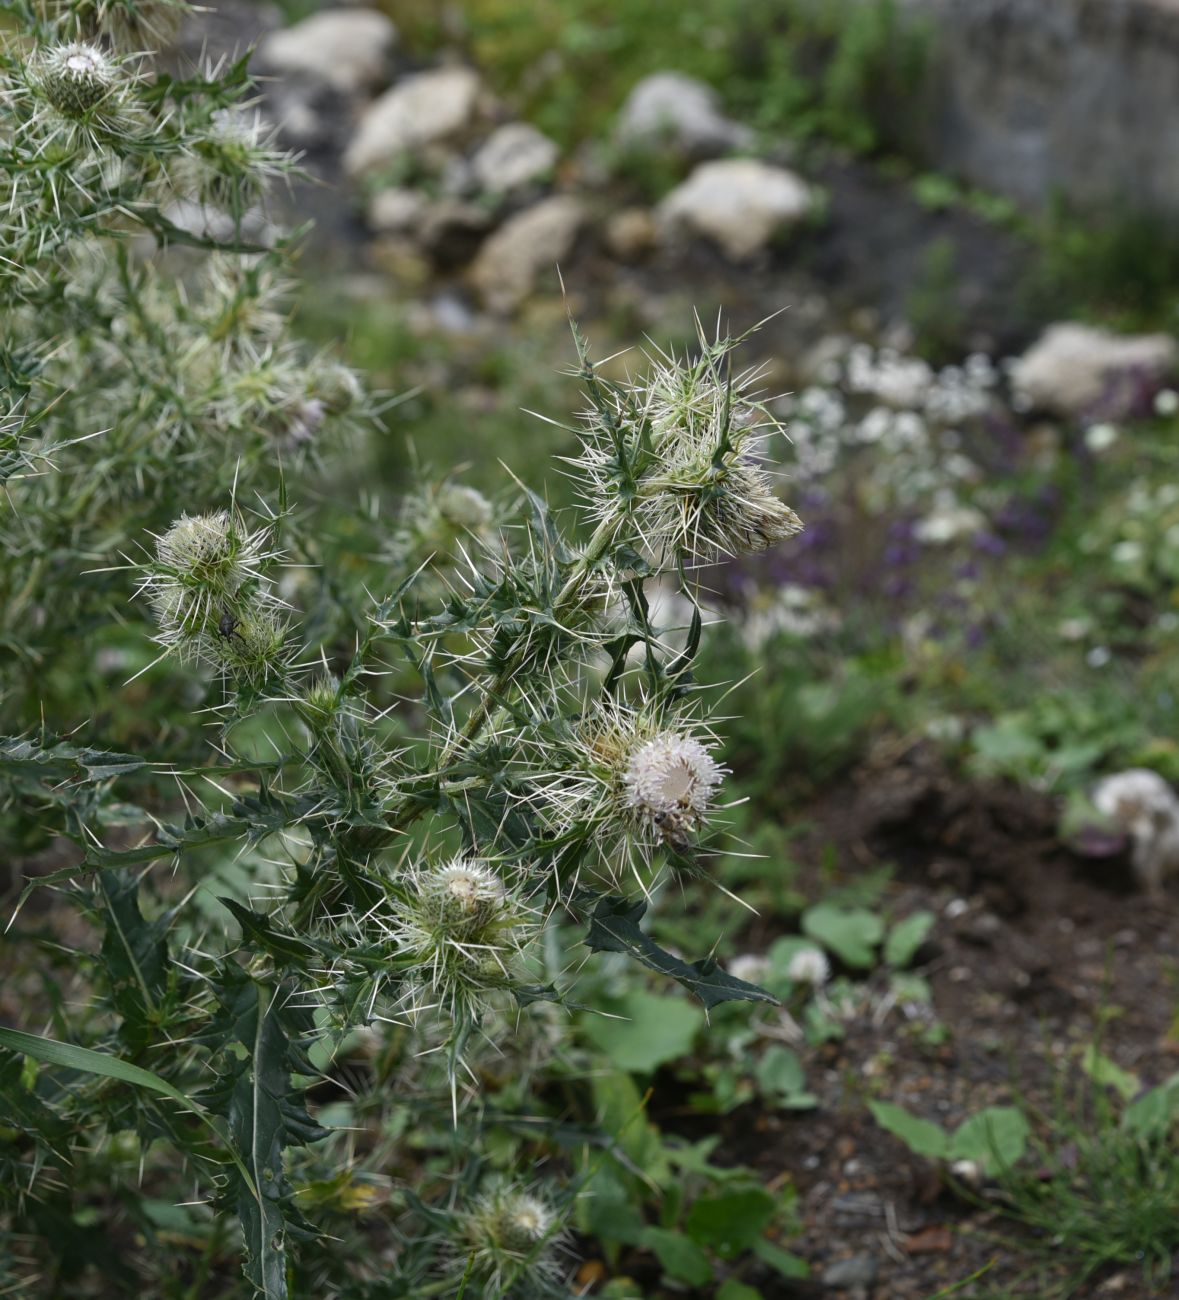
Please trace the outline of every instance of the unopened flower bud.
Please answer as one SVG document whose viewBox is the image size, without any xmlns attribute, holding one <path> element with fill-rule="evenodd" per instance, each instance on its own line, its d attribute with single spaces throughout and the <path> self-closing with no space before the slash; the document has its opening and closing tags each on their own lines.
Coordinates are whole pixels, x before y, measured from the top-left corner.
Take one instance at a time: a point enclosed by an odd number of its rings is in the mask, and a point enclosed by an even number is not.
<svg viewBox="0 0 1179 1300">
<path fill-rule="evenodd" d="M 505 1186 L 483 1196 L 460 1218 L 461 1238 L 456 1266 L 477 1276 L 485 1288 L 484 1294 L 498 1294 L 526 1269 L 533 1277 L 552 1282 L 559 1274 L 557 1250 L 564 1232 L 560 1218 L 553 1207 L 537 1195 Z"/>
<path fill-rule="evenodd" d="M 79 42 L 47 48 L 39 53 L 32 66 L 33 82 L 48 102 L 66 117 L 83 118 L 106 101 L 121 84 L 119 66 L 95 45 Z"/>
<path fill-rule="evenodd" d="M 440 488 L 435 499 L 437 510 L 445 522 L 460 531 L 481 532 L 489 526 L 493 517 L 493 509 L 486 497 L 476 489 L 460 484 L 447 483 Z"/>
</svg>

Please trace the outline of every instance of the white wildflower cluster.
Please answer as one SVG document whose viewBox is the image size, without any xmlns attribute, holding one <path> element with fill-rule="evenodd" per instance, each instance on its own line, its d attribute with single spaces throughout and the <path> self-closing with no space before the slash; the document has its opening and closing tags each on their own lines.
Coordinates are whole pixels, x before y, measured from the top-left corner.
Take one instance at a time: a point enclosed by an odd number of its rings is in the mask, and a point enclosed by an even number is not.
<svg viewBox="0 0 1179 1300">
<path fill-rule="evenodd" d="M 477 1020 L 492 994 L 512 986 L 523 950 L 537 937 L 540 918 L 506 884 L 492 867 L 476 858 L 462 857 L 439 864 L 411 868 L 390 913 L 379 920 L 398 952 L 410 960 L 408 986 L 402 997 L 414 1015 L 431 1008 L 444 1010 L 455 1022 Z"/>
<path fill-rule="evenodd" d="M 791 956 L 787 969 L 787 977 L 795 983 L 809 985 L 819 989 L 829 981 L 831 972 L 830 963 L 824 952 L 816 947 L 802 947 Z"/>
<path fill-rule="evenodd" d="M 562 1273 L 561 1252 L 567 1232 L 558 1211 L 541 1195 L 505 1184 L 481 1195 L 470 1209 L 460 1212 L 458 1219 L 458 1239 L 454 1245 L 453 1272 L 460 1277 L 468 1275 L 477 1282 L 479 1294 L 488 1296 L 512 1294 L 512 1287 L 527 1279 L 537 1289 L 555 1283 Z"/>
<path fill-rule="evenodd" d="M 741 625 L 742 638 L 751 651 L 759 651 L 777 636 L 783 634 L 802 640 L 836 631 L 841 625 L 840 613 L 828 605 L 818 591 L 793 583 L 783 583 L 757 593 L 744 610 Z"/>
<path fill-rule="evenodd" d="M 993 410 L 1001 375 L 985 355 L 973 354 L 961 365 L 935 370 L 923 361 L 887 348 L 876 350 L 859 343 L 821 361 L 817 383 L 775 403 L 775 411 L 787 421 L 794 447 L 793 471 L 801 481 L 819 485 L 839 466 L 858 456 L 859 497 L 874 514 L 886 514 L 899 509 L 929 512 L 928 526 L 918 539 L 938 543 L 967 535 L 985 526 L 985 516 L 968 513 L 960 495 L 983 481 L 982 469 L 963 451 L 962 425 Z M 861 449 L 882 453 L 865 455 Z"/>
<path fill-rule="evenodd" d="M 661 352 L 646 356 L 649 371 L 638 381 L 597 391 L 601 399 L 583 415 L 582 453 L 573 463 L 588 480 L 587 502 L 602 524 L 620 539 L 632 537 L 657 561 L 755 553 L 797 534 L 803 526 L 797 515 L 777 497 L 764 458 L 764 443 L 779 427 L 751 391 L 761 375 L 757 369 L 731 375 L 725 360 L 735 343 L 726 339 L 711 343 L 701 334 L 699 359 L 687 363 Z"/>
</svg>

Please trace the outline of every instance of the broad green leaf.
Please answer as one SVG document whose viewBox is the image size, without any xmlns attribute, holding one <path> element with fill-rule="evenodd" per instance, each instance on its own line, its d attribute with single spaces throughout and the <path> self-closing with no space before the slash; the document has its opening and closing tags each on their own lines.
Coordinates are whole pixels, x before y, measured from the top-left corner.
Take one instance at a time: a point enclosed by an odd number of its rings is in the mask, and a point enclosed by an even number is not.
<svg viewBox="0 0 1179 1300">
<path fill-rule="evenodd" d="M 685 1222 L 685 1231 L 697 1244 L 712 1251 L 723 1259 L 732 1259 L 754 1243 L 774 1215 L 776 1204 L 774 1197 L 760 1187 L 730 1187 L 716 1194 L 697 1197 L 688 1212 Z"/>
<path fill-rule="evenodd" d="M 861 969 L 871 967 L 876 959 L 875 950 L 884 935 L 883 920 L 874 913 L 862 908 L 845 909 L 829 904 L 820 904 L 807 910 L 802 916 L 802 927 L 805 933 L 839 957 L 846 965 Z"/>
<path fill-rule="evenodd" d="M 1141 1089 L 1141 1083 L 1137 1075 L 1125 1070 L 1109 1057 L 1099 1052 L 1094 1044 L 1090 1043 L 1086 1047 L 1081 1060 L 1081 1069 L 1099 1086 L 1111 1087 L 1127 1102 L 1134 1098 Z"/>
<path fill-rule="evenodd" d="M 1123 1114 L 1122 1123 L 1126 1130 L 1142 1138 L 1160 1137 L 1168 1133 L 1179 1114 L 1179 1074 L 1177 1074 L 1128 1105 Z"/>
<path fill-rule="evenodd" d="M 642 1236 L 642 1244 L 655 1254 L 664 1270 L 670 1277 L 694 1286 L 703 1286 L 712 1280 L 713 1270 L 707 1257 L 694 1242 L 682 1233 L 655 1227 L 647 1227 Z"/>
<path fill-rule="evenodd" d="M 609 1168 L 602 1167 L 597 1169 L 587 1181 L 576 1202 L 577 1222 L 580 1230 L 607 1244 L 637 1245 L 641 1240 L 645 1226 L 642 1209 L 628 1193 L 622 1182 Z"/>
<path fill-rule="evenodd" d="M 782 1276 L 791 1279 L 807 1279 L 810 1275 L 810 1268 L 806 1261 L 768 1240 L 763 1238 L 753 1244 L 753 1253 L 764 1263 Z"/>
<path fill-rule="evenodd" d="M 660 1184 L 668 1180 L 668 1165 L 659 1131 L 647 1118 L 644 1099 L 631 1075 L 619 1071 L 596 1073 L 591 1081 L 599 1129 L 616 1144 L 618 1151 L 633 1167 Z"/>
<path fill-rule="evenodd" d="M 890 1102 L 873 1100 L 868 1103 L 872 1115 L 880 1126 L 897 1137 L 915 1154 L 936 1159 L 945 1159 L 949 1149 L 949 1139 L 944 1129 L 935 1122 L 913 1115 L 900 1106 Z"/>
<path fill-rule="evenodd" d="M 950 1140 L 948 1159 L 971 1159 L 983 1168 L 992 1171 L 1008 1168 L 1015 1164 L 1024 1154 L 1030 1130 L 1027 1120 L 1021 1111 L 1014 1107 L 988 1107 L 964 1122 L 955 1132 Z"/>
<path fill-rule="evenodd" d="M 934 913 L 927 911 L 918 911 L 896 924 L 889 933 L 884 948 L 884 956 L 887 963 L 895 968 L 903 968 L 911 962 L 925 940 L 935 921 Z"/>
<path fill-rule="evenodd" d="M 700 1008 L 679 997 L 665 996 L 638 990 L 623 999 L 609 1003 L 604 1007 L 611 1015 L 584 1015 L 580 1022 L 582 1032 L 616 1067 L 638 1073 L 650 1072 L 662 1064 L 687 1054 L 704 1023 L 704 1013 Z"/>
<path fill-rule="evenodd" d="M 717 1300 L 763 1300 L 762 1292 L 736 1279 L 729 1278 L 723 1283 L 717 1292 Z"/>
<path fill-rule="evenodd" d="M 814 1096 L 806 1091 L 804 1070 L 798 1055 L 789 1047 L 775 1043 L 765 1051 L 755 1069 L 755 1077 L 758 1085 L 763 1093 L 777 1098 L 794 1108 L 803 1108 L 817 1104 Z"/>
</svg>

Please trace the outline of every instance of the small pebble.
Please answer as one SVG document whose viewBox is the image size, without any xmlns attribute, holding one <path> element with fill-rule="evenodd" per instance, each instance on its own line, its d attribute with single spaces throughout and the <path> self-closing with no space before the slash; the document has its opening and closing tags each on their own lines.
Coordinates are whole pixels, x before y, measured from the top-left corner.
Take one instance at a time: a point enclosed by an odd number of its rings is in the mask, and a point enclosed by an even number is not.
<svg viewBox="0 0 1179 1300">
<path fill-rule="evenodd" d="M 854 1287 L 871 1286 L 875 1281 L 879 1266 L 873 1256 L 864 1254 L 834 1262 L 825 1269 L 822 1275 L 823 1285 L 832 1289 L 847 1290 Z"/>
</svg>

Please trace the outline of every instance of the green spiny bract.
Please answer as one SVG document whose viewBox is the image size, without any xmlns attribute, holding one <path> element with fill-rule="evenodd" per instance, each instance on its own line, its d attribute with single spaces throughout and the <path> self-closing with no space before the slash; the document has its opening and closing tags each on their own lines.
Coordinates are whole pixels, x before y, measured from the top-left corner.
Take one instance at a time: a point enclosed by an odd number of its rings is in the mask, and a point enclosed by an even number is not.
<svg viewBox="0 0 1179 1300">
<path fill-rule="evenodd" d="M 803 526 L 797 515 L 778 498 L 762 462 L 764 442 L 779 427 L 750 391 L 760 376 L 757 369 L 733 375 L 728 361 L 736 341 L 720 337 L 710 343 L 701 329 L 697 360 L 680 362 L 672 354 L 660 353 L 647 358 L 649 373 L 626 385 L 606 385 L 584 364 L 592 400 L 581 421 L 582 453 L 571 461 L 590 509 L 616 539 L 631 542 L 660 562 L 755 553 L 794 536 Z"/>
</svg>

